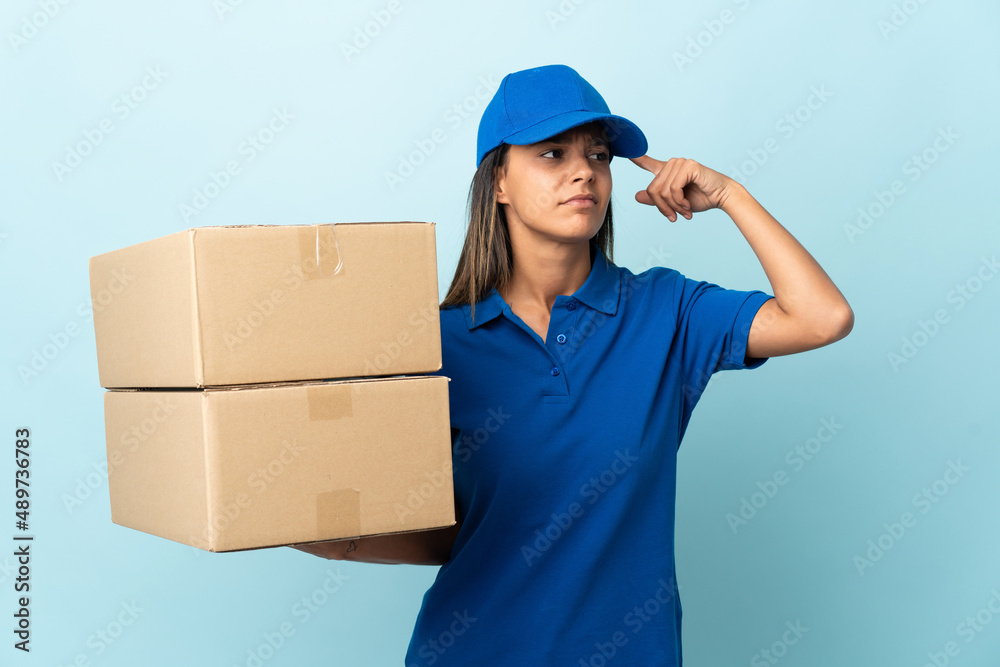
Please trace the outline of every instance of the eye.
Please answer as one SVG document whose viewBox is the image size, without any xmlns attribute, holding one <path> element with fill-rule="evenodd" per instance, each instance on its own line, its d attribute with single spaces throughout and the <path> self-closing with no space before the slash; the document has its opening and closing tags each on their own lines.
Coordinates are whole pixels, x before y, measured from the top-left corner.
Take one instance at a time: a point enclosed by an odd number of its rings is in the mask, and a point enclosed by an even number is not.
<svg viewBox="0 0 1000 667">
<path fill-rule="evenodd" d="M 603 150 L 597 150 L 593 152 L 592 151 L 591 156 L 596 156 L 599 162 L 606 162 L 609 160 L 609 156 L 607 152 Z M 540 156 L 545 156 L 550 153 L 557 153 L 561 156 L 563 150 L 557 148 L 548 150 L 540 154 Z"/>
</svg>

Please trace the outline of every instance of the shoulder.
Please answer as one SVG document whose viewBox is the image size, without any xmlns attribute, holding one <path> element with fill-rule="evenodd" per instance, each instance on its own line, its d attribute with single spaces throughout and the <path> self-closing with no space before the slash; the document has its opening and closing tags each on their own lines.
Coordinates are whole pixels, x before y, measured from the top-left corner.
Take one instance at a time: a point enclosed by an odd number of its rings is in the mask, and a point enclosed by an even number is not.
<svg viewBox="0 0 1000 667">
<path fill-rule="evenodd" d="M 619 267 L 623 297 L 630 298 L 652 296 L 659 300 L 672 295 L 678 296 L 682 290 L 686 277 L 675 269 L 661 266 L 653 266 L 639 273 L 634 273 L 626 267 Z"/>
<path fill-rule="evenodd" d="M 471 333 L 469 322 L 469 306 L 461 304 L 439 308 L 439 316 L 442 345 L 447 349 L 461 347 L 467 344 Z"/>
<path fill-rule="evenodd" d="M 459 328 L 467 330 L 468 326 L 465 311 L 467 307 L 463 305 L 454 305 L 445 307 L 439 309 L 439 318 L 443 336 L 446 331 L 451 332 Z"/>
</svg>

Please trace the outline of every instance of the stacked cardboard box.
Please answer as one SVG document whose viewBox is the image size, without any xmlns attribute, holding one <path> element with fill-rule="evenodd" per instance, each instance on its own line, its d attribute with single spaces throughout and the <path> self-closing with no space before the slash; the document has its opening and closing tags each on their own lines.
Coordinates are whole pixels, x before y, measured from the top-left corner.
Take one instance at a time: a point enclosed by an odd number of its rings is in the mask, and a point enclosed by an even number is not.
<svg viewBox="0 0 1000 667">
<path fill-rule="evenodd" d="M 445 527 L 455 524 L 447 377 L 425 375 L 441 368 L 434 223 L 399 222 L 295 226 L 254 225 L 191 229 L 90 258 L 90 274 L 100 382 L 105 389 L 105 417 L 112 520 L 119 524 L 212 551 L 230 551 Z"/>
</svg>

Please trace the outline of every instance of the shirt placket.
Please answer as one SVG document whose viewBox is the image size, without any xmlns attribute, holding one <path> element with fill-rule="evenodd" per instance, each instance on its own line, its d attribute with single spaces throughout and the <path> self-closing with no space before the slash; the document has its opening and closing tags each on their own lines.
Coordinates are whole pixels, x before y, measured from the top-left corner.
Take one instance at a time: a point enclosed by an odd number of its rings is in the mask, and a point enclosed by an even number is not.
<svg viewBox="0 0 1000 667">
<path fill-rule="evenodd" d="M 569 358 L 568 349 L 574 324 L 583 305 L 573 298 L 559 295 L 554 304 L 545 341 L 525 323 L 507 305 L 504 309 L 508 317 L 537 342 L 546 355 L 548 364 L 541 379 L 543 388 L 543 401 L 553 403 L 568 402 L 569 388 L 567 372 L 565 365 Z"/>
</svg>

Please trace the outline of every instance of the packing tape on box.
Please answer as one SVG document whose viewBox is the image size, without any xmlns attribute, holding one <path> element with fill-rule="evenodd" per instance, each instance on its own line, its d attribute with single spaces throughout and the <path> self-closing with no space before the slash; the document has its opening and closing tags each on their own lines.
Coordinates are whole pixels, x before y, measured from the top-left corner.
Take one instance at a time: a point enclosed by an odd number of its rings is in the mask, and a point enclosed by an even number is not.
<svg viewBox="0 0 1000 667">
<path fill-rule="evenodd" d="M 317 529 L 321 535 L 349 537 L 360 536 L 361 532 L 360 491 L 354 488 L 340 488 L 316 495 Z M 327 421 L 351 418 L 353 414 L 352 386 L 348 384 L 325 384 L 305 387 L 306 390 L 310 421 Z"/>
<path fill-rule="evenodd" d="M 346 538 L 357 537 L 361 534 L 360 491 L 353 488 L 343 488 L 317 494 L 316 498 L 317 518 L 317 529 L 319 534 L 325 537 L 333 536 Z"/>
<path fill-rule="evenodd" d="M 343 266 L 336 229 L 336 223 L 310 225 L 298 228 L 298 236 L 302 274 L 306 279 L 314 279 L 332 276 L 339 274 Z M 336 264 L 333 264 L 334 254 L 335 250 Z"/>
<path fill-rule="evenodd" d="M 353 417 L 353 400 L 350 384 L 335 385 L 331 384 L 325 384 L 306 387 L 309 416 L 309 421 L 326 421 Z"/>
</svg>

